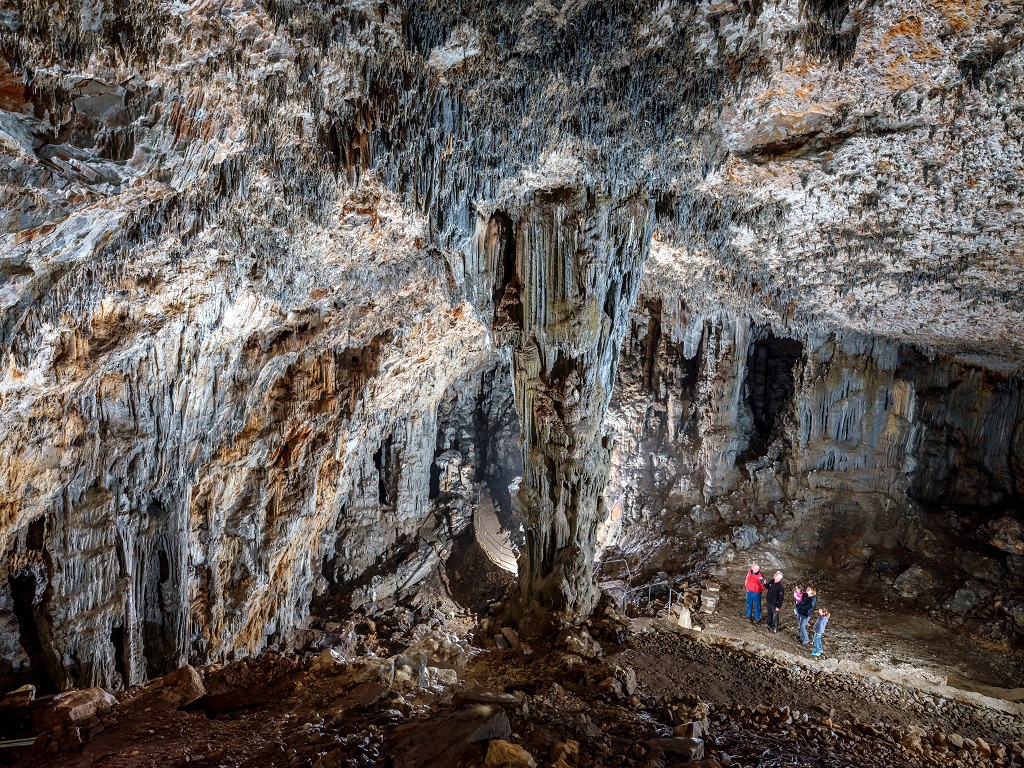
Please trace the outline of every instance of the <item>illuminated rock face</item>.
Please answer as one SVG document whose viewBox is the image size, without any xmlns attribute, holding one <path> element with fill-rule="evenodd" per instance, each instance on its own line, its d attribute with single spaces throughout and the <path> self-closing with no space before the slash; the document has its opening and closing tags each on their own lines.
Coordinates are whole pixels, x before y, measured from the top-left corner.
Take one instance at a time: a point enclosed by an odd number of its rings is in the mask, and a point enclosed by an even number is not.
<svg viewBox="0 0 1024 768">
<path fill-rule="evenodd" d="M 7 604 L 20 626 L 3 639 L 33 645 L 58 685 L 141 681 L 189 658 L 219 659 L 272 643 L 287 644 L 294 629 L 303 626 L 312 596 L 330 583 L 358 585 L 366 569 L 417 550 L 417 540 L 431 538 L 430 475 L 439 427 L 438 411 L 447 396 L 483 373 L 493 354 L 486 327 L 467 304 L 452 303 L 444 289 L 442 271 L 416 246 L 413 221 L 405 221 L 388 236 L 366 216 L 362 231 L 341 225 L 329 238 L 339 250 L 297 237 L 274 267 L 308 279 L 303 298 L 281 301 L 235 280 L 204 247 L 197 258 L 160 266 L 170 277 L 157 291 L 132 269 L 90 317 L 68 316 L 53 333 L 55 349 L 41 350 L 22 373 L 12 367 L 6 382 L 3 443 L 5 550 L 17 553 L 9 562 L 12 593 Z M 244 238 L 220 232 L 206 241 L 212 251 L 244 253 Z M 357 244 L 377 240 L 378 247 L 354 256 L 341 245 L 346 229 Z M 387 202 L 374 199 L 374 215 L 386 215 Z M 340 221 L 347 201 L 331 215 Z"/>
<path fill-rule="evenodd" d="M 514 231 L 515 269 L 499 307 L 499 328 L 511 321 L 518 325 L 513 363 L 517 406 L 523 431 L 525 473 L 518 495 L 527 537 L 520 569 L 520 602 L 530 629 L 577 621 L 591 612 L 598 598 L 592 572 L 597 524 L 605 512 L 601 495 L 607 479 L 609 449 L 603 433 L 603 419 L 613 389 L 622 338 L 639 285 L 650 241 L 651 206 L 645 198 L 610 199 L 598 192 L 582 189 L 560 189 L 536 194 L 517 218 Z"/>
<path fill-rule="evenodd" d="M 742 523 L 756 523 L 767 538 L 779 533 L 781 549 L 833 563 L 864 563 L 881 550 L 915 551 L 951 559 L 928 529 L 949 510 L 968 510 L 981 516 L 973 528 L 961 530 L 963 545 L 988 543 L 1011 554 L 1009 568 L 1022 567 L 1003 540 L 976 530 L 981 521 L 1018 507 L 1024 495 L 1024 397 L 1019 376 L 886 339 L 850 331 L 829 333 L 783 325 L 728 305 L 731 297 L 702 293 L 702 303 L 694 300 L 695 286 L 676 282 L 665 270 L 664 253 L 652 256 L 623 344 L 616 390 L 607 424 L 618 437 L 605 499 L 622 510 L 625 529 L 648 530 L 663 509 L 673 513 L 665 525 L 686 537 L 719 535 Z"/>
<path fill-rule="evenodd" d="M 463 519 L 442 512 L 430 488 L 439 451 L 450 466 L 489 476 L 487 422 L 501 423 L 500 454 L 509 458 L 512 396 L 523 423 L 523 512 L 531 530 L 523 564 L 523 605 L 571 622 L 594 603 L 588 568 L 608 463 L 602 424 L 622 342 L 632 354 L 629 314 L 647 255 L 657 268 L 633 322 L 686 296 L 685 319 L 666 337 L 685 348 L 656 394 L 674 430 L 697 430 L 695 471 L 679 493 L 695 500 L 721 496 L 745 481 L 744 453 L 766 441 L 787 393 L 772 384 L 791 358 L 800 368 L 791 385 L 800 425 L 791 465 L 756 476 L 760 499 L 833 487 L 967 503 L 975 490 L 1007 504 L 1020 497 L 1021 244 L 1022 18 L 1015 4 L 821 2 L 477 4 L 457 9 L 450 3 L 71 2 L 59 19 L 45 1 L 0 7 L 0 674 L 32 666 L 58 686 L 138 682 L 188 659 L 199 663 L 293 641 L 316 594 L 343 586 L 363 605 L 391 599 L 423 578 Z M 652 366 L 626 357 L 621 386 Z M 745 406 L 750 359 L 762 393 Z M 465 507 L 473 488 L 450 481 Z"/>
</svg>

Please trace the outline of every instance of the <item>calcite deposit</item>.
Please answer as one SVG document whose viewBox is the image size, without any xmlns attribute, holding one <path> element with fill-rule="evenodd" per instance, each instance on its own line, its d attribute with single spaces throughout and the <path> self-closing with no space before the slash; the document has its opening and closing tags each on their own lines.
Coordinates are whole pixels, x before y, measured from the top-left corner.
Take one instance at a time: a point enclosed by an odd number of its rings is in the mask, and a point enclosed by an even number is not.
<svg viewBox="0 0 1024 768">
<path fill-rule="evenodd" d="M 189 663 L 206 664 L 300 643 L 318 600 L 373 612 L 408 599 L 438 575 L 485 489 L 512 530 L 525 524 L 519 583 L 509 609 L 528 629 L 581 620 L 598 600 L 591 572 L 599 543 L 623 545 L 641 521 L 666 509 L 691 541 L 712 522 L 785 538 L 794 552 L 879 551 L 921 544 L 933 506 L 980 513 L 1009 570 L 1024 487 L 1022 138 L 1024 12 L 1013 2 L 761 0 L 754 2 L 355 2 L 107 0 L 3 0 L 0 20 L 0 684 L 32 681 L 45 688 L 127 687 Z"/>
</svg>

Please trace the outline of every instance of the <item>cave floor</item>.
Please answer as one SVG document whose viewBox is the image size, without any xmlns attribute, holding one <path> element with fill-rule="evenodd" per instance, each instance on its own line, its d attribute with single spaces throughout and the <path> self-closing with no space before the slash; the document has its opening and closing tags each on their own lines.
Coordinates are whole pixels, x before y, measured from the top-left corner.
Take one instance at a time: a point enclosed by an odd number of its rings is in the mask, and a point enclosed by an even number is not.
<svg viewBox="0 0 1024 768">
<path fill-rule="evenodd" d="M 699 615 L 707 636 L 726 639 L 781 659 L 804 659 L 818 668 L 846 668 L 858 674 L 880 676 L 929 687 L 946 685 L 966 691 L 981 691 L 992 697 L 1024 702 L 1024 652 L 984 640 L 959 627 L 949 627 L 935 621 L 869 573 L 848 574 L 789 557 L 781 560 L 773 551 L 754 549 L 715 572 L 723 588 L 715 613 Z M 745 618 L 744 578 L 751 559 L 760 563 L 770 579 L 776 569 L 783 571 L 786 590 L 778 634 L 769 631 L 766 620 L 755 625 Z M 825 637 L 825 655 L 819 660 L 810 657 L 811 646 L 800 646 L 796 639 L 797 629 L 792 590 L 797 583 L 816 586 L 819 604 L 832 612 Z"/>
<path fill-rule="evenodd" d="M 855 675 L 836 667 L 807 667 L 669 626 L 663 618 L 622 621 L 628 633 L 621 643 L 608 639 L 614 619 L 597 620 L 591 631 L 602 640 L 603 658 L 585 659 L 556 647 L 535 646 L 530 654 L 484 649 L 458 672 L 459 684 L 416 688 L 349 676 L 353 665 L 327 669 L 312 659 L 270 654 L 230 665 L 221 673 L 236 686 L 237 700 L 221 696 L 219 711 L 178 711 L 135 692 L 118 695 L 122 703 L 96 727 L 80 753 L 25 758 L 22 765 L 127 768 L 147 766 L 267 766 L 416 768 L 420 766 L 478 766 L 484 763 L 488 742 L 469 739 L 480 728 L 491 729 L 528 750 L 540 765 L 665 767 L 685 764 L 653 746 L 651 740 L 671 736 L 675 712 L 706 705 L 710 723 L 706 754 L 721 766 L 817 766 L 1020 765 L 1024 759 L 1024 717 L 1017 705 L 1001 710 L 927 693 L 905 684 Z M 932 731 L 973 739 L 958 750 L 932 746 Z M 623 670 L 633 670 L 637 686 L 635 695 L 608 683 Z M 578 742 L 579 757 L 558 764 L 553 756 L 569 740 Z M 998 759 L 982 759 L 980 737 Z"/>
</svg>

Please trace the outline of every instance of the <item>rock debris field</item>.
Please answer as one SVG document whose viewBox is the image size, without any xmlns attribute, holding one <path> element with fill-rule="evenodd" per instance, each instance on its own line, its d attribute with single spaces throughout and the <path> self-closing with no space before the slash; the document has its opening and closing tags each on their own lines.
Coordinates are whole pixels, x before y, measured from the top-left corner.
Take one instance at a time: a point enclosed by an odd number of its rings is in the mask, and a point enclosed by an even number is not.
<svg viewBox="0 0 1024 768">
<path fill-rule="evenodd" d="M 46 707 L 55 729 L 40 737 L 18 765 L 129 768 L 148 766 L 298 767 L 539 766 L 969 766 L 1024 765 L 1024 714 L 1018 704 L 969 703 L 926 691 L 912 681 L 903 684 L 841 671 L 824 662 L 789 663 L 740 645 L 678 629 L 664 619 L 626 619 L 603 603 L 585 627 L 563 633 L 553 645 L 523 643 L 515 631 L 504 627 L 502 649 L 480 632 L 459 640 L 457 621 L 429 612 L 396 611 L 381 621 L 354 621 L 341 631 L 352 656 L 334 649 L 300 655 L 271 652 L 223 666 L 188 668 L 112 697 L 93 688 Z M 386 655 L 397 643 L 402 653 Z"/>
</svg>

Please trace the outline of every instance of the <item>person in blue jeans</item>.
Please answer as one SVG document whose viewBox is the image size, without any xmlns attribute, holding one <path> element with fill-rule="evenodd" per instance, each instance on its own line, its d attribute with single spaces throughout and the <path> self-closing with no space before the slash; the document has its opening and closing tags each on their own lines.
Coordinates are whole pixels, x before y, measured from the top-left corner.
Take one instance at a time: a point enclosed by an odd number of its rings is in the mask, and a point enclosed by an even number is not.
<svg viewBox="0 0 1024 768">
<path fill-rule="evenodd" d="M 761 595 L 766 587 L 766 582 L 763 575 L 760 571 L 758 563 L 752 562 L 745 581 L 746 597 L 746 612 L 745 617 L 749 618 L 752 622 L 761 622 Z"/>
<path fill-rule="evenodd" d="M 797 603 L 796 610 L 798 621 L 798 639 L 803 646 L 811 643 L 807 630 L 810 619 L 814 613 L 817 604 L 816 591 L 813 587 L 808 587 L 799 603 Z"/>
<path fill-rule="evenodd" d="M 814 636 L 814 649 L 811 655 L 816 657 L 823 655 L 823 636 L 831 613 L 826 609 L 823 608 L 818 610 L 819 616 L 813 628 Z"/>
</svg>

